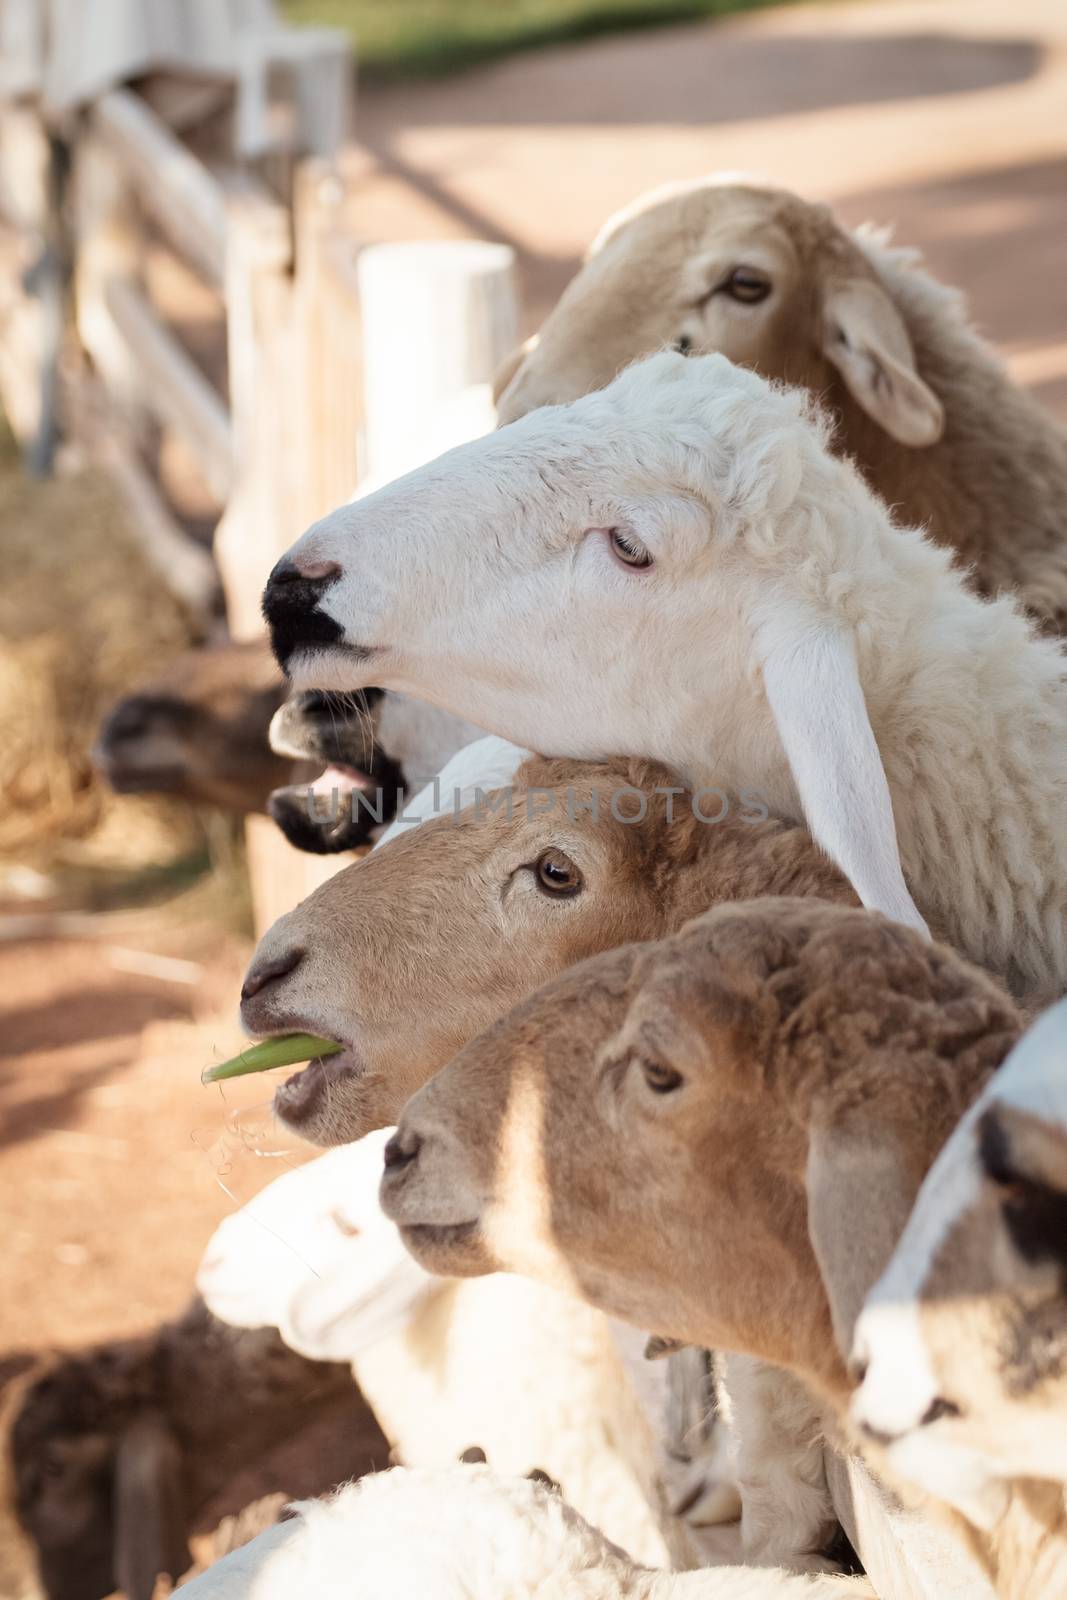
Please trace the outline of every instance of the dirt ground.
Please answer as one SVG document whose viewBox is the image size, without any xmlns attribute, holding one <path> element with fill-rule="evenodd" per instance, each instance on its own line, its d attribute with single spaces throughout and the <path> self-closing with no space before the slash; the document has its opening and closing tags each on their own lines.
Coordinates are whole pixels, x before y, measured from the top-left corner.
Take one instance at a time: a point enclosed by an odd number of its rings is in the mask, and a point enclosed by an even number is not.
<svg viewBox="0 0 1067 1600">
<path fill-rule="evenodd" d="M 832 201 L 848 221 L 894 222 L 899 241 L 920 246 L 935 272 L 966 289 L 979 324 L 1004 351 L 1015 375 L 1067 420 L 1067 9 L 1059 0 L 898 0 L 785 9 L 720 25 L 703 24 L 521 57 L 438 84 L 372 89 L 360 95 L 351 160 L 353 228 L 365 239 L 472 235 L 510 240 L 519 252 L 524 322 L 532 330 L 564 286 L 596 228 L 613 209 L 655 183 L 725 167 L 756 171 Z M 263 1079 L 237 1093 L 199 1086 L 199 1068 L 237 1045 L 236 996 L 250 943 L 206 919 L 177 925 L 141 914 L 90 939 L 0 940 L 0 1351 L 134 1332 L 182 1307 L 207 1236 L 219 1220 L 301 1153 L 282 1148 L 265 1123 L 257 1154 L 229 1125 L 235 1107 L 264 1100 Z M 33 910 L 9 900 L 0 912 Z"/>
</svg>

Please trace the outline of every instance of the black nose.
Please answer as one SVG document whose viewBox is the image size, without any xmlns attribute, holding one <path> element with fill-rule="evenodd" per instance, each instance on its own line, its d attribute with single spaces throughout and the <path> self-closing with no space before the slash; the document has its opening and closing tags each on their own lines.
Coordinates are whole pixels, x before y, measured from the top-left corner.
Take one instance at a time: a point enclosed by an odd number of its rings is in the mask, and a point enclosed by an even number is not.
<svg viewBox="0 0 1067 1600">
<path fill-rule="evenodd" d="M 261 964 L 253 964 L 246 977 L 240 992 L 242 1001 L 252 998 L 270 983 L 292 972 L 303 959 L 305 952 L 300 946 L 294 948 L 280 956 Z"/>
<path fill-rule="evenodd" d="M 398 1130 L 387 1143 L 383 1152 L 384 1167 L 389 1171 L 399 1170 L 410 1165 L 417 1157 L 422 1143 L 417 1134 L 403 1130 Z"/>
<path fill-rule="evenodd" d="M 270 629 L 272 646 L 283 669 L 294 652 L 302 648 L 337 644 L 343 639 L 343 627 L 317 607 L 322 597 L 341 575 L 341 567 L 335 562 L 297 564 L 284 557 L 271 572 L 262 599 L 263 613 Z"/>
<path fill-rule="evenodd" d="M 268 589 L 273 585 L 283 586 L 287 584 L 304 582 L 315 583 L 325 586 L 341 575 L 341 566 L 334 561 L 296 563 L 289 558 L 282 558 L 275 566 L 268 579 Z"/>
</svg>

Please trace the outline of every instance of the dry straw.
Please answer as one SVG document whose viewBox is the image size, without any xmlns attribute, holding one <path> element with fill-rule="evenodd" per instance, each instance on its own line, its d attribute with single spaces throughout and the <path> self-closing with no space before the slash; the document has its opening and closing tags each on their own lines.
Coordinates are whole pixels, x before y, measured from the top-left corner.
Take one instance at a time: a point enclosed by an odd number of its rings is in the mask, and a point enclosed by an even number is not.
<svg viewBox="0 0 1067 1600">
<path fill-rule="evenodd" d="M 180 817 L 160 823 L 160 808 L 112 796 L 93 774 L 89 754 L 101 717 L 117 698 L 151 675 L 190 641 L 189 622 L 131 539 L 109 483 L 100 473 L 86 470 L 42 484 L 25 478 L 9 438 L 0 442 L 0 547 L 4 551 L 5 582 L 0 587 L 0 855 L 48 861 L 104 832 L 119 836 L 125 853 L 137 855 L 135 834 L 140 827 L 156 832 L 156 850 L 168 832 L 189 829 Z M 187 843 L 171 837 L 171 848 Z"/>
</svg>

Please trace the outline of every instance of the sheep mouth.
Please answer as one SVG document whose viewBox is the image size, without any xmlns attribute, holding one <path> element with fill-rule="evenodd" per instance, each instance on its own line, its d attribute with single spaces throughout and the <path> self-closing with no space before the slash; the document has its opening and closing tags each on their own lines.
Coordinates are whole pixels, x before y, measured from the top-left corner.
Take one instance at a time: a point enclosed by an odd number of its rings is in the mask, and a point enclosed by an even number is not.
<svg viewBox="0 0 1067 1600">
<path fill-rule="evenodd" d="M 291 844 L 307 853 L 330 854 L 354 848 L 366 841 L 371 832 L 395 812 L 395 784 L 390 788 L 383 787 L 375 777 L 359 768 L 342 762 L 333 762 L 310 784 L 294 784 L 275 789 L 268 798 L 267 811 Z"/>
<path fill-rule="evenodd" d="M 410 1238 L 413 1242 L 434 1245 L 465 1243 L 475 1236 L 480 1226 L 478 1219 L 473 1219 L 465 1222 L 448 1224 L 432 1223 L 404 1224 L 400 1230 L 405 1239 Z"/>
<path fill-rule="evenodd" d="M 341 638 L 305 638 L 279 643 L 272 627 L 272 642 L 275 653 L 293 689 L 299 692 L 313 691 L 346 693 L 377 686 L 379 681 L 372 664 L 376 659 L 388 653 L 387 646 L 355 643 Z"/>
<path fill-rule="evenodd" d="M 323 763 L 344 762 L 361 766 L 375 746 L 377 721 L 376 708 L 384 693 L 379 687 L 368 687 L 356 697 L 316 691 L 294 691 L 282 703 L 271 720 L 267 738 L 274 753 L 296 760 L 315 760 Z"/>
<path fill-rule="evenodd" d="M 399 1223 L 398 1228 L 404 1246 L 419 1264 L 429 1271 L 452 1277 L 478 1276 L 493 1272 L 497 1267 L 487 1248 L 479 1219 L 450 1224 L 432 1223 Z"/>
<path fill-rule="evenodd" d="M 267 811 L 293 847 L 315 856 L 328 856 L 366 844 L 375 830 L 391 822 L 397 812 L 397 797 L 402 779 L 397 763 L 382 759 L 370 773 L 344 762 L 332 762 L 312 784 L 289 784 L 283 789 L 275 789 L 267 802 Z"/>
<path fill-rule="evenodd" d="M 279 1117 L 295 1131 L 299 1131 L 329 1115 L 331 1098 L 343 1082 L 362 1077 L 364 1068 L 357 1062 L 352 1047 L 346 1046 L 340 1054 L 315 1060 L 292 1074 L 274 1091 L 274 1106 Z"/>
</svg>

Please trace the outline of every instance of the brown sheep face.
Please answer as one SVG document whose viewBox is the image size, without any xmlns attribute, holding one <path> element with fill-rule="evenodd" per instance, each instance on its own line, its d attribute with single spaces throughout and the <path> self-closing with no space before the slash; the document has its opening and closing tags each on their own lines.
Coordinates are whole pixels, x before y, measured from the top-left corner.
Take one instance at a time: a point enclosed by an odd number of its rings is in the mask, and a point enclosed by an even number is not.
<svg viewBox="0 0 1067 1600">
<path fill-rule="evenodd" d="M 394 1121 L 407 1099 L 463 1045 L 539 984 L 594 952 L 664 931 L 680 882 L 671 867 L 673 852 L 693 851 L 697 829 L 716 844 L 717 828 L 695 824 L 677 799 L 677 822 L 667 823 L 669 801 L 653 785 L 679 787 L 666 771 L 646 762 L 605 765 L 534 761 L 525 766 L 512 795 L 500 790 L 486 805 L 424 823 L 332 878 L 270 929 L 257 949 L 245 985 L 241 1019 L 252 1035 L 305 1030 L 342 1042 L 344 1052 L 304 1068 L 276 1092 L 275 1111 L 297 1133 L 319 1144 L 343 1144 Z M 634 820 L 643 794 L 648 815 Z"/>
<path fill-rule="evenodd" d="M 93 754 L 94 763 L 111 788 L 123 793 L 170 793 L 191 801 L 242 813 L 265 811 L 271 790 L 289 779 L 292 763 L 272 753 L 268 743 L 269 722 L 285 695 L 284 683 L 263 642 L 228 644 L 187 652 L 170 665 L 154 682 L 120 700 L 103 722 Z"/>
<path fill-rule="evenodd" d="M 904 445 L 928 445 L 940 437 L 942 405 L 919 377 L 905 325 L 860 248 L 826 209 L 782 190 L 703 182 L 656 193 L 609 224 L 509 380 L 498 401 L 498 421 L 505 425 L 539 406 L 569 402 L 606 385 L 627 365 L 667 347 L 694 354 L 723 353 L 736 363 L 833 399 L 847 395 L 887 433 Z"/>
<path fill-rule="evenodd" d="M 660 946 L 630 946 L 588 961 L 533 997 L 467 1048 L 409 1104 L 388 1154 L 381 1201 L 418 1261 L 435 1272 L 459 1275 L 506 1269 L 545 1279 L 643 1327 L 691 1342 L 750 1349 L 759 1322 L 773 1343 L 775 1315 L 757 1286 L 817 1275 L 805 1231 L 802 1132 L 784 1113 L 776 1119 L 745 1088 L 759 1057 L 760 1016 L 707 952 L 702 918 Z M 707 1309 L 719 1282 L 736 1286 L 721 1319 Z M 753 1207 L 775 1210 L 774 1228 L 753 1231 Z M 809 1315 L 828 1338 L 826 1302 L 818 1295 Z"/>
<path fill-rule="evenodd" d="M 856 1310 L 899 1236 L 921 1179 L 960 1111 L 1013 1041 L 1017 1013 L 989 980 L 913 932 L 866 912 L 808 901 L 769 899 L 716 908 L 657 945 L 633 946 L 590 960 L 536 994 L 463 1051 L 408 1104 L 387 1154 L 381 1201 L 417 1260 L 434 1272 L 459 1275 L 511 1269 L 569 1289 L 614 1315 L 695 1344 L 740 1350 L 792 1368 L 840 1404 L 845 1391 L 844 1358 Z"/>
</svg>

